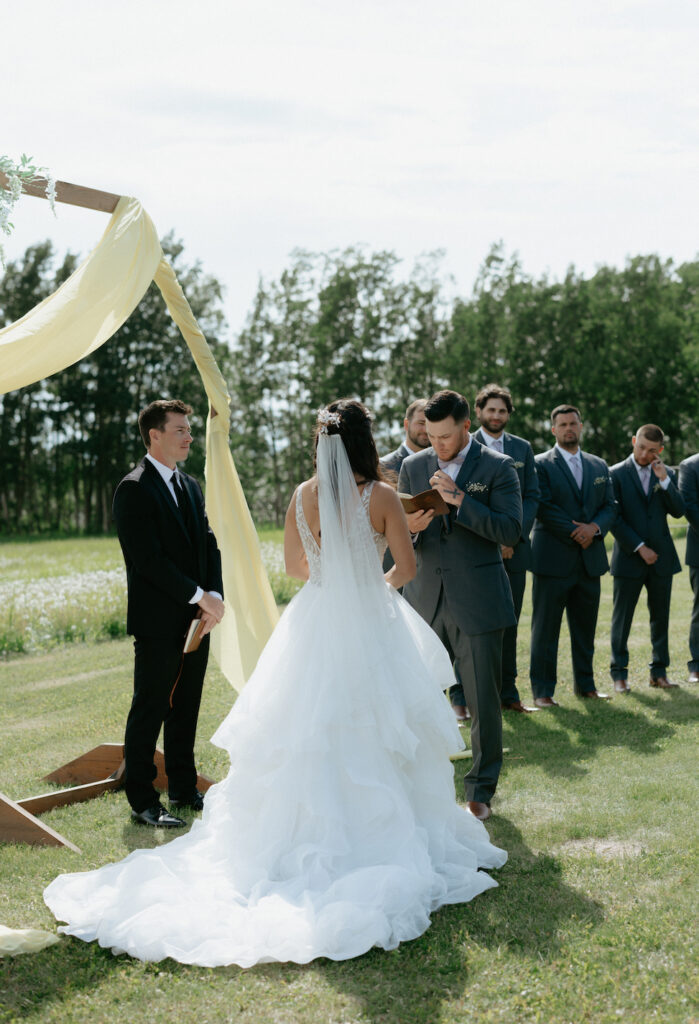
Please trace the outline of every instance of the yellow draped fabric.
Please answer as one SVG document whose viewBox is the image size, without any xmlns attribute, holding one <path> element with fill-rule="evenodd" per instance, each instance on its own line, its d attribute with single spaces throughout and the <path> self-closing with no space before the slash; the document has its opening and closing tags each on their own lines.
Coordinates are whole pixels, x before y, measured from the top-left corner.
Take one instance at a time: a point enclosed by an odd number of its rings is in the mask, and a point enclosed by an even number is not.
<svg viewBox="0 0 699 1024">
<path fill-rule="evenodd" d="M 35 929 L 11 929 L 0 924 L 0 957 L 17 955 L 30 952 L 35 952 L 61 941 L 57 934 Z"/>
<path fill-rule="evenodd" d="M 206 494 L 208 514 L 222 553 L 226 614 L 212 636 L 213 651 L 225 676 L 238 691 L 242 688 L 277 620 L 277 609 L 262 562 L 257 537 L 228 445 L 230 400 L 224 380 L 169 263 L 164 258 L 153 223 L 136 199 L 122 196 L 98 245 L 63 285 L 22 318 L 0 331 L 0 393 L 26 386 L 72 365 L 107 341 L 126 320 L 154 279 L 194 358 L 210 402 L 206 441 Z"/>
</svg>

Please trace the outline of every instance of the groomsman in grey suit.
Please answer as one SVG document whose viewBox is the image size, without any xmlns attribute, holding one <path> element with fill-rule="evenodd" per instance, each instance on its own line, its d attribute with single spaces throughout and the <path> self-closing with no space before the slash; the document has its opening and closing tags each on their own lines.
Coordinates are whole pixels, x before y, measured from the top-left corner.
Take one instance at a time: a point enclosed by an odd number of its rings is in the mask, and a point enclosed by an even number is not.
<svg viewBox="0 0 699 1024">
<path fill-rule="evenodd" d="M 679 467 L 679 488 L 685 507 L 685 513 L 688 523 L 685 561 L 690 571 L 690 581 L 694 596 L 689 639 L 690 659 L 688 663 L 690 683 L 699 683 L 699 453 L 682 461 Z"/>
<path fill-rule="evenodd" d="M 522 534 L 514 546 L 501 545 L 501 554 L 511 587 L 517 623 L 505 630 L 503 641 L 501 692 L 501 704 L 503 709 L 525 714 L 539 709 L 523 705 L 516 685 L 517 669 L 517 631 L 526 585 L 526 571 L 531 568 L 531 547 L 529 537 L 538 507 L 539 491 L 533 451 L 530 442 L 504 431 L 514 407 L 510 390 L 493 383 L 483 387 L 476 396 L 475 407 L 480 426 L 474 436 L 477 441 L 511 457 L 519 479 L 523 508 Z"/>
<path fill-rule="evenodd" d="M 424 411 L 428 399 L 417 399 L 408 406 L 403 423 L 405 434 L 404 440 L 396 450 L 381 457 L 380 462 L 382 470 L 399 474 L 400 468 L 405 458 L 414 453 L 428 448 L 430 443 L 426 431 L 426 420 Z"/>
<path fill-rule="evenodd" d="M 616 506 L 609 470 L 604 460 L 582 451 L 579 444 L 583 426 L 579 410 L 571 405 L 560 405 L 551 412 L 552 433 L 556 439 L 555 447 L 535 457 L 540 493 L 539 507 L 532 535 L 533 602 L 530 675 L 535 704 L 544 709 L 558 705 L 553 696 L 557 680 L 557 656 L 562 615 L 566 612 L 571 637 L 575 694 L 587 698 L 608 698 L 595 689 L 593 669 L 594 640 L 600 597 L 600 579 L 609 569 L 603 540 L 616 518 Z"/>
<path fill-rule="evenodd" d="M 516 623 L 511 591 L 500 553 L 501 545 L 514 546 L 521 535 L 522 507 L 518 477 L 511 459 L 482 445 L 470 435 L 469 404 L 463 396 L 449 389 L 432 396 L 425 409 L 430 448 L 406 458 L 401 467 L 399 491 L 415 495 L 432 487 L 440 492 L 449 506 L 449 514 L 435 517 L 432 511 L 414 513 L 408 517 L 409 528 L 416 536 L 417 575 L 404 589 L 404 596 L 437 633 L 449 652 L 459 681 L 449 693 L 456 710 L 470 708 L 473 764 L 464 781 L 469 811 L 481 820 L 488 818 L 502 763 L 502 725 L 499 690 L 501 671 L 503 631 Z"/>
<path fill-rule="evenodd" d="M 666 678 L 669 661 L 668 630 L 673 575 L 682 570 L 667 522 L 668 513 L 677 518 L 683 515 L 684 506 L 673 471 L 667 469 L 660 458 L 663 449 L 664 433 L 657 425 L 647 424 L 639 428 L 632 440 L 633 451 L 630 457 L 610 468 L 618 515 L 611 529 L 615 538 L 610 571 L 614 579 L 611 633 L 611 674 L 616 692 L 628 693 L 628 638 L 637 602 L 644 585 L 647 592 L 652 650 L 650 669 L 650 686 L 667 689 L 678 686 Z"/>
<path fill-rule="evenodd" d="M 426 420 L 424 410 L 428 399 L 417 399 L 408 406 L 404 420 L 405 439 L 398 448 L 380 459 L 380 465 L 390 483 L 397 483 L 398 477 L 402 463 L 407 456 L 430 447 L 426 431 Z M 384 573 L 389 571 L 395 564 L 389 548 L 384 553 L 383 566 Z"/>
</svg>

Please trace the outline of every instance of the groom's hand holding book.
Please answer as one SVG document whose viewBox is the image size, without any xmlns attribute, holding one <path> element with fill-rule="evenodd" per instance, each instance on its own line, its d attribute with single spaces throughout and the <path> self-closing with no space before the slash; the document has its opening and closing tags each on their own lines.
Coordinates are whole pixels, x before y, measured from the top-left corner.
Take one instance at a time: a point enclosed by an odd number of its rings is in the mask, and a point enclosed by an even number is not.
<svg viewBox="0 0 699 1024">
<path fill-rule="evenodd" d="M 200 638 L 208 634 L 222 619 L 225 612 L 225 603 L 216 595 L 209 592 L 204 592 L 198 603 L 201 613 L 201 618 L 202 624 Z"/>
<path fill-rule="evenodd" d="M 433 488 L 414 495 L 399 493 L 399 497 L 406 515 L 409 530 L 413 534 L 421 532 L 427 528 L 436 514 L 443 515 L 448 513 L 448 508 L 443 498 L 437 490 Z"/>
</svg>

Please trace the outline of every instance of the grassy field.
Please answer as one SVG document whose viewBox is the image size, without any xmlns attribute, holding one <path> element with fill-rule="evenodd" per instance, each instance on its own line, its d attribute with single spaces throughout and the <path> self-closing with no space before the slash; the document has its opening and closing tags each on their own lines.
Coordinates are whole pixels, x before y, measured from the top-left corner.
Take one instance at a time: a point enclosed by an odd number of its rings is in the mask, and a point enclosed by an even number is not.
<svg viewBox="0 0 699 1024">
<path fill-rule="evenodd" d="M 566 1024 L 570 1022 L 687 1022 L 698 1021 L 696 976 L 697 782 L 696 760 L 699 688 L 686 686 L 668 693 L 647 687 L 649 643 L 646 608 L 640 604 L 631 639 L 631 695 L 592 705 L 573 697 L 567 634 L 562 636 L 558 711 L 526 716 L 505 715 L 505 743 L 509 750 L 488 829 L 494 842 L 509 850 L 509 863 L 496 874 L 500 886 L 468 904 L 439 910 L 426 934 L 390 953 L 375 950 L 353 961 L 209 970 L 166 962 L 149 966 L 69 938 L 38 954 L 0 961 L 0 1021 L 153 1024 L 196 1021 L 200 1024 L 460 1024 L 475 1022 Z M 15 799 L 45 790 L 41 776 L 102 740 L 120 741 L 130 697 L 132 651 L 128 639 L 106 643 L 64 644 L 37 655 L 12 656 L 0 664 L 0 790 Z M 0 846 L 0 922 L 13 927 L 56 927 L 40 895 L 45 885 L 59 872 L 87 869 L 172 838 L 131 825 L 123 793 L 46 814 L 45 821 L 80 847 L 82 852 L 13 845 Z M 217 780 L 227 771 L 226 755 L 207 741 L 235 697 L 215 665 L 207 676 L 197 749 L 201 770 Z M 671 632 L 672 676 L 684 683 L 691 595 L 686 571 L 675 579 Z M 607 688 L 612 581 L 605 577 L 596 658 L 598 688 Z M 110 542 L 72 541 L 83 572 L 95 571 L 91 544 L 106 560 Z M 40 580 L 43 557 L 37 544 L 12 556 L 29 576 Z M 520 662 L 526 679 L 529 615 L 528 590 L 520 638 Z M 463 799 L 463 761 L 455 766 L 455 789 Z M 0 558 L 8 558 L 13 545 L 1 545 Z M 59 559 L 50 572 L 65 575 Z"/>
</svg>

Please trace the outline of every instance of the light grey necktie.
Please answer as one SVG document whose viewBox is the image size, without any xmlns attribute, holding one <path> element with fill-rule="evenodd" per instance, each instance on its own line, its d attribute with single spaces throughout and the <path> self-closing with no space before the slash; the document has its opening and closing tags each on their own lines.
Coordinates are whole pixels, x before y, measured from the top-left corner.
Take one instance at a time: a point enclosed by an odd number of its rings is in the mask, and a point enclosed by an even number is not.
<svg viewBox="0 0 699 1024">
<path fill-rule="evenodd" d="M 503 442 L 502 438 L 498 438 L 494 440 L 492 445 L 493 449 L 503 454 Z"/>
<path fill-rule="evenodd" d="M 641 482 L 643 490 L 646 495 L 648 494 L 649 488 L 651 468 L 650 466 L 642 466 L 640 469 L 640 474 Z"/>
<path fill-rule="evenodd" d="M 580 454 L 578 453 L 572 457 L 569 464 L 576 483 L 579 489 L 582 490 L 583 473 Z"/>
</svg>

